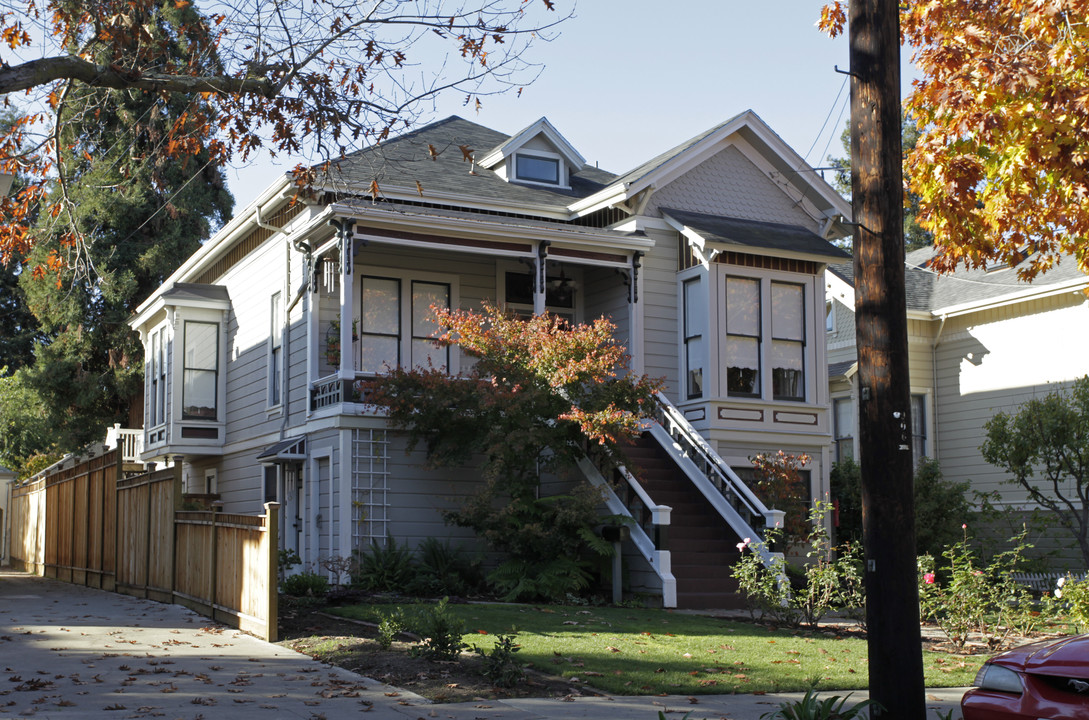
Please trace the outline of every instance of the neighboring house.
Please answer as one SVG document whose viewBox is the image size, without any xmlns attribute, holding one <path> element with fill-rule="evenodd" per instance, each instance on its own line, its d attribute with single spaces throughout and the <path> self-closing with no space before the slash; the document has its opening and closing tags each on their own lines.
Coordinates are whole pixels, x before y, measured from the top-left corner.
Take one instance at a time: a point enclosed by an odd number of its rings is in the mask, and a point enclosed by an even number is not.
<svg viewBox="0 0 1089 720">
<path fill-rule="evenodd" d="M 1089 300 L 1086 296 L 1089 278 L 1079 270 L 1073 257 L 1065 257 L 1057 266 L 1029 283 L 1018 280 L 1015 269 L 1002 264 L 938 275 L 926 266 L 934 251 L 929 248 L 910 252 L 906 258 L 906 280 L 913 456 L 937 459 L 947 481 L 971 481 L 971 491 L 1001 493 L 1000 507 L 1024 508 L 1025 493 L 1006 483 L 1006 473 L 984 461 L 978 449 L 985 438 L 984 423 L 999 411 L 1014 413 L 1024 401 L 1050 393 L 1089 372 Z M 834 458 L 857 457 L 856 407 L 857 397 L 853 272 L 851 263 L 832 264 L 826 272 L 827 294 L 826 330 L 829 364 L 829 385 L 833 406 Z M 1058 536 L 1048 539 L 1060 549 L 1069 542 Z"/>
<path fill-rule="evenodd" d="M 646 472 L 609 498 L 610 512 L 634 512 L 638 523 L 626 552 L 633 586 L 661 594 L 665 605 L 720 603 L 723 563 L 737 540 L 775 520 L 729 468 L 749 468 L 749 455 L 780 449 L 811 454 L 810 483 L 814 497 L 827 490 L 831 431 L 823 332 L 824 266 L 847 256 L 827 240 L 844 236 L 849 205 L 752 112 L 745 112 L 619 177 L 591 166 L 545 118 L 511 137 L 454 116 L 348 157 L 300 203 L 292 179 L 282 176 L 181 266 L 140 308 L 131 323 L 143 339 L 147 366 L 143 459 L 183 461 L 187 492 L 214 495 L 231 512 L 258 512 L 266 500 L 282 502 L 282 546 L 299 552 L 307 565 L 391 537 L 412 546 L 429 537 L 465 538 L 465 530 L 444 526 L 439 512 L 477 489 L 474 470 L 428 472 L 374 407 L 361 403 L 356 383 L 390 366 L 432 364 L 457 373 L 464 361 L 457 350 L 435 347 L 428 309 L 433 304 L 473 309 L 488 299 L 518 313 L 554 312 L 576 322 L 610 316 L 637 372 L 666 378 L 661 423 L 650 428 L 639 450 Z M 669 504 L 678 506 L 669 533 L 657 533 L 669 520 Z M 666 458 L 664 470 L 645 453 Z M 588 462 L 582 471 L 602 482 Z"/>
</svg>

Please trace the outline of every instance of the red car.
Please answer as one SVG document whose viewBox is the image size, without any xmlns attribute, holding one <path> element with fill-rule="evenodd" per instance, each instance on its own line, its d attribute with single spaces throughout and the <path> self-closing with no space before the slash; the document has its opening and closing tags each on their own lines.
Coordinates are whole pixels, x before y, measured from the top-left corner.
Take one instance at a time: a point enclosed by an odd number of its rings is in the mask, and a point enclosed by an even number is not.
<svg viewBox="0 0 1089 720">
<path fill-rule="evenodd" d="M 964 720 L 1086 720 L 1089 716 L 1089 635 L 1083 635 L 1028 644 L 1000 654 L 988 660 L 977 674 L 973 688 L 964 695 L 961 705 Z"/>
</svg>

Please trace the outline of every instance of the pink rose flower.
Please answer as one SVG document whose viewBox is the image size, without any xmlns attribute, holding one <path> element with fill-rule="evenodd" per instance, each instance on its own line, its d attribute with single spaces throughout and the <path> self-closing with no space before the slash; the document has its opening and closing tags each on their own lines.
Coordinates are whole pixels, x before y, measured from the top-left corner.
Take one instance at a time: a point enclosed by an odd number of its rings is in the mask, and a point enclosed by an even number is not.
<svg viewBox="0 0 1089 720">
<path fill-rule="evenodd" d="M 926 573 L 923 575 L 924 583 L 927 584 L 934 584 L 935 580 L 935 573 Z"/>
</svg>

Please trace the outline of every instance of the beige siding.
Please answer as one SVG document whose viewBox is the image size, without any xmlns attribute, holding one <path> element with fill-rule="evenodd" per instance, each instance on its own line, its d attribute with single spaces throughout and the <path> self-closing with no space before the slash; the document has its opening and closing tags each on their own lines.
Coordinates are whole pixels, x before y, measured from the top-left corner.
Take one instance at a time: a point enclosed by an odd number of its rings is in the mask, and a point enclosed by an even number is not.
<svg viewBox="0 0 1089 720">
<path fill-rule="evenodd" d="M 613 268 L 586 268 L 584 272 L 584 321 L 589 322 L 601 317 L 608 319 L 616 326 L 615 336 L 627 349 L 631 347 L 630 336 L 630 304 L 627 299 L 629 291 Z"/>
<path fill-rule="evenodd" d="M 1089 327 L 1089 304 L 1082 296 L 1071 294 L 1033 301 L 1018 307 L 999 308 L 949 320 L 938 344 L 938 406 L 936 410 L 938 429 L 938 456 L 947 479 L 972 481 L 974 490 L 988 492 L 998 490 L 1012 503 L 1021 500 L 1023 495 L 1004 482 L 1006 474 L 982 460 L 979 449 L 985 437 L 984 424 L 997 412 L 1015 412 L 1024 401 L 1044 395 L 1089 371 L 1089 339 L 1081 329 Z"/>
<path fill-rule="evenodd" d="M 666 382 L 665 393 L 675 400 L 678 396 L 678 356 L 679 352 L 677 268 L 679 235 L 671 231 L 653 231 L 648 232 L 655 241 L 655 246 L 643 260 L 643 290 L 639 301 L 643 303 L 644 323 L 645 373 L 652 377 L 664 377 Z"/>
</svg>

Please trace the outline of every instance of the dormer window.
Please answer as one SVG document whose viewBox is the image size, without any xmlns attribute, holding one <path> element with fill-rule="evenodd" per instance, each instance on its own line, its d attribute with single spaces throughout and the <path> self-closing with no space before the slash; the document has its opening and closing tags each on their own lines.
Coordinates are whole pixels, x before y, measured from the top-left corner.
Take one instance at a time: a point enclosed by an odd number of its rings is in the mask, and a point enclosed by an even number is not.
<svg viewBox="0 0 1089 720">
<path fill-rule="evenodd" d="M 516 178 L 519 180 L 557 185 L 561 185 L 560 176 L 560 159 L 520 153 L 515 156 L 516 172 Z"/>
</svg>

